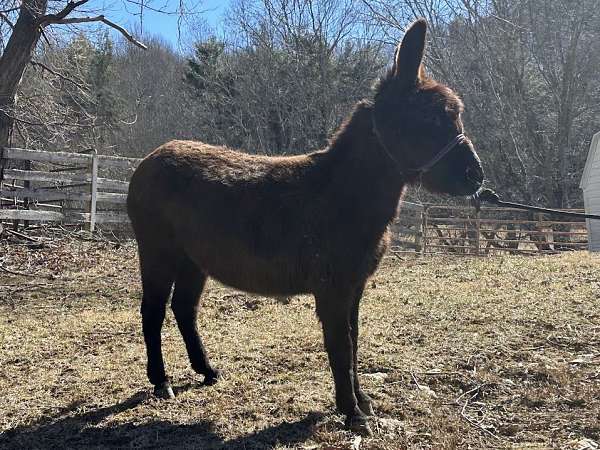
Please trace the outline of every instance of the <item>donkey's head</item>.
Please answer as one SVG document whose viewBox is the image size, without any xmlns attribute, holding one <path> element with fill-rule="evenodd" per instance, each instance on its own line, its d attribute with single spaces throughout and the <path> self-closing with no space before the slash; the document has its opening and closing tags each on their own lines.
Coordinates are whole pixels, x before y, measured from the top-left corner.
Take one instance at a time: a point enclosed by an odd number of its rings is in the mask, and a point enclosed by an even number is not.
<svg viewBox="0 0 600 450">
<path fill-rule="evenodd" d="M 480 161 L 469 139 L 465 137 L 461 117 L 463 105 L 458 96 L 449 88 L 425 76 L 422 64 L 427 26 L 425 20 L 417 20 L 407 31 L 395 54 L 393 66 L 388 75 L 381 80 L 376 90 L 374 106 L 374 129 L 384 152 L 395 162 L 408 181 L 422 181 L 429 190 L 456 195 L 472 195 L 480 188 L 483 180 L 483 172 Z"/>
</svg>

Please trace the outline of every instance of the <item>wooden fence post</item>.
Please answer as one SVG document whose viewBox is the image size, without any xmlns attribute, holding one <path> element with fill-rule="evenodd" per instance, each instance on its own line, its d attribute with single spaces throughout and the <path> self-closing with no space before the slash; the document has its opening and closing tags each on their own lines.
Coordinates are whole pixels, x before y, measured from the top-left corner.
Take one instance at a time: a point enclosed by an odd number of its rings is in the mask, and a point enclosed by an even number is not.
<svg viewBox="0 0 600 450">
<path fill-rule="evenodd" d="M 19 219 L 14 219 L 13 222 L 13 231 L 18 231 L 19 227 Z M 16 209 L 18 209 L 18 202 L 16 198 L 14 198 L 13 203 L 13 207 Z M 16 180 L 13 179 L 12 182 L 12 188 L 14 191 L 16 184 Z"/>
<path fill-rule="evenodd" d="M 98 158 L 97 151 L 94 149 L 91 154 L 92 155 L 91 170 L 91 193 L 90 206 L 89 229 L 90 232 L 95 232 L 96 218 L 97 194 L 98 180 Z"/>
<path fill-rule="evenodd" d="M 422 209 L 420 213 L 415 218 L 416 233 L 415 236 L 415 253 L 421 253 L 422 243 L 422 218 L 421 220 L 422 213 Z"/>
<path fill-rule="evenodd" d="M 4 181 L 4 174 L 5 160 L 6 162 L 5 155 L 5 147 L 0 147 L 0 193 L 3 189 Z M 4 208 L 4 203 L 0 195 L 0 210 Z M 3 230 L 3 228 L 1 220 L 0 221 L 0 234 L 2 234 Z"/>
<path fill-rule="evenodd" d="M 424 255 L 426 253 L 427 239 L 427 211 L 428 207 L 429 206 L 425 205 L 421 214 L 421 255 Z"/>
<path fill-rule="evenodd" d="M 551 249 L 548 243 L 547 234 L 544 230 L 543 221 L 544 223 L 544 217 L 543 213 L 538 213 L 537 216 L 537 225 L 536 223 L 538 233 L 539 241 L 537 248 L 539 253 Z"/>
<path fill-rule="evenodd" d="M 32 170 L 32 161 L 28 160 L 24 160 L 24 170 Z M 23 209 L 28 210 L 30 206 L 30 200 L 27 196 L 23 200 Z M 27 180 L 25 181 L 24 182 L 24 188 L 28 190 L 32 189 L 31 188 L 31 181 Z M 30 223 L 28 220 L 24 220 L 23 223 L 24 228 L 25 228 L 29 227 Z"/>
<path fill-rule="evenodd" d="M 475 229 L 476 235 L 475 239 L 476 247 L 476 255 L 479 256 L 480 254 L 480 241 L 481 223 L 480 212 L 481 211 L 477 210 L 476 215 L 476 231 Z"/>
<path fill-rule="evenodd" d="M 1 188 L 3 183 L 4 177 L 5 156 L 5 149 L 4 147 L 0 147 L 0 188 Z"/>
</svg>

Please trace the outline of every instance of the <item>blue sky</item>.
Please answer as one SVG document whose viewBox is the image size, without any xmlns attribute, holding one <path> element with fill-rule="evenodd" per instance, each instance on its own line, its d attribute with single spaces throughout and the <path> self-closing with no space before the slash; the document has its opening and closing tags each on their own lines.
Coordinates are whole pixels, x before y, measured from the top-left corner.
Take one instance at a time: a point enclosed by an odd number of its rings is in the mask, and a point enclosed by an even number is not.
<svg viewBox="0 0 600 450">
<path fill-rule="evenodd" d="M 116 22 L 129 30 L 139 30 L 139 17 L 135 15 L 139 10 L 135 5 L 127 4 L 122 0 L 92 0 L 85 5 L 86 9 L 99 14 L 101 9 L 107 18 Z M 159 35 L 172 44 L 174 48 L 179 48 L 178 22 L 180 17 L 176 14 L 162 14 L 146 9 L 143 18 L 143 34 Z M 204 21 L 207 26 L 215 30 L 220 28 L 224 14 L 232 0 L 204 0 L 190 1 L 184 0 L 184 4 L 188 7 L 192 5 L 198 5 L 195 10 L 198 14 L 188 20 Z M 146 0 L 143 2 L 157 9 L 176 11 L 179 5 L 179 0 Z M 85 15 L 82 10 L 81 15 Z"/>
</svg>

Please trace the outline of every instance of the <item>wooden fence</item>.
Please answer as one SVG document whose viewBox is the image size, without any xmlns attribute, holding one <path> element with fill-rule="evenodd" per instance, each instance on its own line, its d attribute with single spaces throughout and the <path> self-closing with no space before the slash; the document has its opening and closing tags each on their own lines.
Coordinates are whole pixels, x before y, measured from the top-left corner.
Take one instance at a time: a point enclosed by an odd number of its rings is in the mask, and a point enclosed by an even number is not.
<svg viewBox="0 0 600 450">
<path fill-rule="evenodd" d="M 517 209 L 493 207 L 484 207 L 477 211 L 471 207 L 465 207 L 434 205 L 422 205 L 406 202 L 401 206 L 399 216 L 393 226 L 393 244 L 392 251 L 426 254 L 448 254 L 480 256 L 502 254 L 539 254 L 588 249 L 588 234 L 585 220 L 580 219 L 562 218 L 543 213 L 533 213 Z M 579 212 L 584 210 L 567 210 Z"/>
<path fill-rule="evenodd" d="M 98 224 L 127 224 L 128 218 L 124 209 L 131 174 L 141 159 L 99 155 L 92 151 L 88 154 L 59 152 L 47 152 L 15 148 L 2 148 L 0 155 L 0 221 L 57 221 L 65 223 L 85 223 L 92 232 Z M 560 219 L 549 215 L 504 208 L 482 208 L 478 213 L 474 208 L 434 205 L 424 205 L 405 202 L 401 205 L 400 213 L 393 226 L 393 251 L 427 255 L 434 254 L 476 255 L 554 253 L 560 251 L 586 249 L 588 244 L 587 224 L 582 220 Z"/>
<path fill-rule="evenodd" d="M 94 151 L 87 153 L 48 152 L 17 148 L 0 148 L 0 220 L 25 221 L 56 221 L 72 223 L 86 223 L 92 232 L 98 224 L 107 224 L 128 223 L 128 218 L 124 210 L 128 188 L 128 179 L 141 160 L 133 158 L 99 155 Z"/>
</svg>

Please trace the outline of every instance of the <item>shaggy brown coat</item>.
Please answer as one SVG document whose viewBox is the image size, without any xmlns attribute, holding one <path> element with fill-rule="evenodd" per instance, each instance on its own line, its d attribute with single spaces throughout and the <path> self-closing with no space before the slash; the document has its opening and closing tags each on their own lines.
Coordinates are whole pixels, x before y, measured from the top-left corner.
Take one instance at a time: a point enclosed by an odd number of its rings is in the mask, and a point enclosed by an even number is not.
<svg viewBox="0 0 600 450">
<path fill-rule="evenodd" d="M 432 158 L 463 129 L 460 119 L 463 104 L 450 89 L 423 77 L 421 65 L 425 41 L 426 22 L 418 21 L 410 28 L 396 54 L 392 70 L 377 86 L 374 99 L 359 102 L 326 149 L 300 156 L 280 157 L 257 156 L 193 141 L 172 141 L 158 148 L 142 162 L 132 177 L 128 199 L 128 210 L 138 243 L 143 287 L 142 320 L 148 355 L 148 375 L 158 395 L 172 396 L 161 353 L 160 333 L 169 294 L 174 284 L 172 306 L 193 367 L 209 384 L 217 380 L 218 372 L 211 367 L 196 327 L 198 300 L 208 275 L 237 289 L 265 295 L 315 294 L 317 314 L 323 325 L 325 343 L 335 381 L 337 406 L 347 417 L 348 427 L 364 432 L 369 431 L 365 415 L 373 413 L 369 397 L 360 389 L 357 371 L 358 306 L 366 280 L 376 269 L 388 245 L 388 230 L 407 183 L 418 179 L 431 189 L 457 195 L 473 194 L 480 186 L 483 176 L 479 161 L 469 141 L 462 141 L 425 174 L 414 170 Z"/>
</svg>

